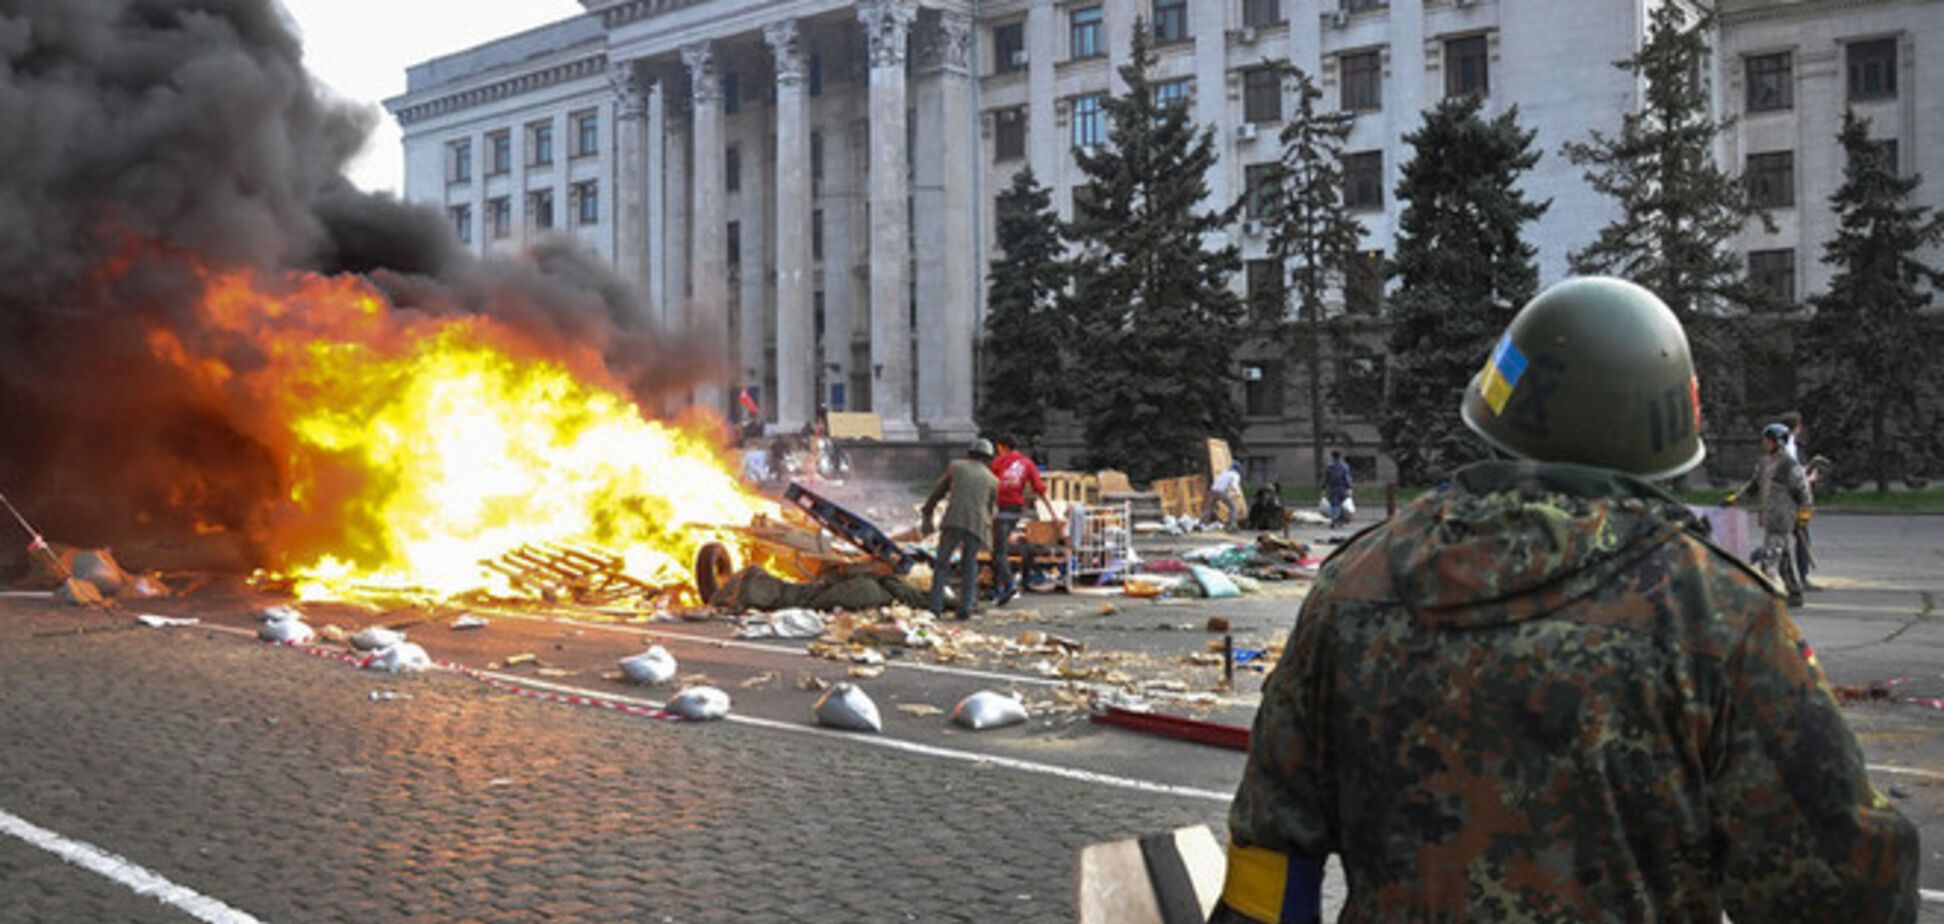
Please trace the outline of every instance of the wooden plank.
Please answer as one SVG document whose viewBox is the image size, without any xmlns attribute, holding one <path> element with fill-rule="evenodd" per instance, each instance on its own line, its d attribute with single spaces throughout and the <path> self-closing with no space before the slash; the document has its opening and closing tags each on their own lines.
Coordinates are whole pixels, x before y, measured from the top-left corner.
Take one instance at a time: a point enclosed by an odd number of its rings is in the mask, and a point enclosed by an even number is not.
<svg viewBox="0 0 1944 924">
<path fill-rule="evenodd" d="M 1192 886 L 1192 895 L 1171 894 L 1159 898 L 1151 864 L 1142 849 L 1141 838 L 1129 838 L 1089 845 L 1078 853 L 1076 877 L 1076 920 L 1082 924 L 1166 924 L 1162 901 L 1179 911 L 1184 904 L 1199 910 L 1200 921 L 1212 913 L 1220 895 L 1226 873 L 1226 856 L 1221 844 L 1207 825 L 1195 825 L 1147 839 L 1151 843 L 1169 840 Z"/>
<path fill-rule="evenodd" d="M 1209 465 L 1208 474 L 1210 479 L 1221 472 L 1230 468 L 1234 460 L 1229 444 L 1224 439 L 1216 438 L 1209 438 L 1206 445 Z"/>
<path fill-rule="evenodd" d="M 854 412 L 830 412 L 827 416 L 828 435 L 833 439 L 868 439 L 882 442 L 884 438 L 881 418 L 877 413 Z"/>
</svg>

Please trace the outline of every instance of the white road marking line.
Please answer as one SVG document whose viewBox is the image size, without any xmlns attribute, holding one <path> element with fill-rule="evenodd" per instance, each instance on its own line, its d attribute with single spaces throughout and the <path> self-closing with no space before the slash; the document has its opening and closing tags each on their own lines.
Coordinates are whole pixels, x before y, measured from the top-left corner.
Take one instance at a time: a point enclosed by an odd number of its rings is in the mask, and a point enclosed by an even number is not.
<svg viewBox="0 0 1944 924">
<path fill-rule="evenodd" d="M 1919 892 L 1923 901 L 1928 902 L 1944 904 L 1944 890 L 1920 889 Z"/>
<path fill-rule="evenodd" d="M 881 736 L 837 731 L 816 726 L 791 723 L 731 713 L 724 720 L 752 726 L 814 735 L 923 755 L 996 766 L 1144 792 L 1228 803 L 1233 799 L 1233 793 L 1156 782 L 996 755 L 990 755 L 905 741 Z M 663 702 L 591 690 L 519 676 L 480 670 L 482 675 L 525 686 L 574 695 L 589 696 L 661 709 L 667 705 Z"/>
<path fill-rule="evenodd" d="M 1886 765 L 1868 764 L 1865 769 L 1872 772 L 1878 772 L 1916 776 L 1937 780 L 1944 780 L 1944 773 L 1925 769 L 1904 767 L 1892 765 Z"/>
<path fill-rule="evenodd" d="M 122 857 L 40 827 L 0 809 L 0 831 L 55 855 L 67 863 L 93 872 L 209 924 L 260 924 L 259 919 L 216 900 L 176 884 Z"/>
</svg>

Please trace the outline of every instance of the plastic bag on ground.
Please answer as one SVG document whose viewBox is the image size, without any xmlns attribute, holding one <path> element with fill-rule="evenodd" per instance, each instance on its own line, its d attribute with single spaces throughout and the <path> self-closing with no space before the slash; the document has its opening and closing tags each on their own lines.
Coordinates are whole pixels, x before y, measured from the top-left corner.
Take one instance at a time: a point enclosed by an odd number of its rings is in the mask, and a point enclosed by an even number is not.
<svg viewBox="0 0 1944 924">
<path fill-rule="evenodd" d="M 952 722 L 973 731 L 1007 726 L 1026 722 L 1029 717 L 1025 707 L 1017 697 L 990 691 L 980 691 L 961 700 L 952 711 Z"/>
<path fill-rule="evenodd" d="M 349 640 L 353 647 L 362 651 L 382 651 L 404 642 L 405 638 L 404 633 L 380 626 L 371 626 L 354 633 Z"/>
<path fill-rule="evenodd" d="M 414 673 L 430 669 L 433 664 L 426 651 L 420 646 L 410 642 L 400 641 L 373 654 L 364 665 L 367 669 L 381 670 L 392 673 Z"/>
<path fill-rule="evenodd" d="M 278 605 L 256 611 L 252 617 L 260 622 L 266 622 L 291 619 L 303 619 L 303 614 L 295 608 L 287 605 Z"/>
<path fill-rule="evenodd" d="M 678 669 L 677 660 L 661 645 L 652 645 L 644 653 L 621 659 L 620 666 L 624 676 L 634 683 L 644 685 L 656 685 L 668 682 L 674 678 Z"/>
<path fill-rule="evenodd" d="M 687 720 L 700 721 L 718 720 L 726 716 L 730 710 L 731 701 L 727 693 L 713 686 L 698 686 L 684 689 L 667 703 L 667 710 Z"/>
<path fill-rule="evenodd" d="M 291 610 L 292 615 L 285 618 L 270 619 L 264 622 L 258 633 L 259 637 L 268 641 L 281 644 L 300 644 L 310 641 L 315 635 L 314 630 Z"/>
<path fill-rule="evenodd" d="M 737 633 L 738 638 L 763 638 L 814 639 L 824 634 L 825 624 L 821 615 L 811 610 L 799 608 L 790 608 L 777 611 L 756 620 Z"/>
<path fill-rule="evenodd" d="M 881 716 L 875 702 L 860 688 L 848 682 L 836 684 L 825 691 L 815 705 L 814 714 L 818 723 L 830 727 L 855 731 L 880 732 L 882 728 Z"/>
<path fill-rule="evenodd" d="M 1199 565 L 1192 565 L 1189 570 L 1208 598 L 1215 599 L 1238 596 L 1240 591 L 1235 584 L 1225 573 L 1210 567 Z"/>
<path fill-rule="evenodd" d="M 190 618 L 172 617 L 155 614 L 140 614 L 135 617 L 138 624 L 152 628 L 165 628 L 186 627 L 196 625 L 201 621 L 197 618 Z"/>
</svg>

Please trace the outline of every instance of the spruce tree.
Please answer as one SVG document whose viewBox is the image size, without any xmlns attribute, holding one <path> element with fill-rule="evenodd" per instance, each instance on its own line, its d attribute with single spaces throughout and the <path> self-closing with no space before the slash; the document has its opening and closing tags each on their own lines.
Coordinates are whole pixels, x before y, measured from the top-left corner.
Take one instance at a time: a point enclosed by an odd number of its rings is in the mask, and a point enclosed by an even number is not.
<svg viewBox="0 0 1944 924">
<path fill-rule="evenodd" d="M 1062 350 L 1069 328 L 1056 303 L 1067 282 L 1059 218 L 1052 208 L 1050 191 L 1038 184 L 1030 167 L 1020 170 L 997 200 L 997 253 L 989 266 L 985 346 L 985 383 L 977 417 L 981 430 L 1013 434 L 1025 441 L 1044 434 L 1048 409 L 1066 407 L 1068 400 Z"/>
<path fill-rule="evenodd" d="M 1388 269 L 1399 285 L 1387 306 L 1393 324 L 1389 344 L 1392 367 L 1391 392 L 1379 427 L 1386 447 L 1407 483 L 1424 483 L 1486 456 L 1486 447 L 1464 428 L 1458 413 L 1464 390 L 1517 310 L 1537 292 L 1536 249 L 1522 238 L 1524 226 L 1542 216 L 1551 202 L 1529 202 L 1516 184 L 1541 156 L 1531 145 L 1536 133 L 1519 128 L 1517 107 L 1488 121 L 1481 117 L 1479 99 L 1448 99 L 1425 114 L 1425 124 L 1405 138 L 1414 156 L 1403 168 L 1397 196 L 1407 204 L 1401 215 L 1396 253 Z"/>
<path fill-rule="evenodd" d="M 1138 480 L 1200 471 L 1206 437 L 1239 440 L 1241 425 L 1231 353 L 1243 334 L 1243 302 L 1227 285 L 1241 263 L 1235 246 L 1209 250 L 1204 242 L 1227 231 L 1241 204 L 1206 210 L 1206 174 L 1216 161 L 1213 130 L 1192 125 L 1185 108 L 1156 101 L 1150 76 L 1156 61 L 1144 25 L 1136 23 L 1132 60 L 1119 71 L 1127 90 L 1104 101 L 1109 130 L 1106 146 L 1076 153 L 1088 183 L 1076 188 L 1068 238 L 1076 247 L 1071 295 L 1064 302 L 1075 331 L 1075 397 L 1093 464 L 1122 469 Z"/>
<path fill-rule="evenodd" d="M 1815 311 L 1798 344 L 1798 367 L 1810 381 L 1804 400 L 1812 447 L 1827 447 L 1841 468 L 1860 469 L 1884 492 L 1893 476 L 1918 470 L 1930 462 L 1922 456 L 1939 422 L 1927 395 L 1939 386 L 1943 367 L 1934 361 L 1933 328 L 1922 314 L 1944 274 L 1918 260 L 1919 249 L 1944 241 L 1944 215 L 1909 201 L 1922 178 L 1899 176 L 1880 143 L 1869 139 L 1867 120 L 1847 111 L 1838 139 L 1847 158 L 1843 183 L 1829 199 L 1840 226 L 1837 235 L 1825 244 L 1823 262 L 1836 270 L 1828 291 L 1810 300 Z M 1851 462 L 1840 458 L 1845 450 L 1857 454 Z"/>
<path fill-rule="evenodd" d="M 1646 287 L 1663 299 L 1687 328 L 1701 384 L 1704 419 L 1728 420 L 1747 347 L 1746 327 L 1725 318 L 1735 309 L 1778 307 L 1748 280 L 1742 260 L 1726 246 L 1754 216 L 1767 224 L 1768 218 L 1753 205 L 1746 185 L 1713 162 L 1713 142 L 1730 124 L 1713 119 L 1702 74 L 1712 58 L 1708 39 L 1717 22 L 1711 9 L 1691 14 L 1683 4 L 1667 3 L 1654 10 L 1645 42 L 1635 55 L 1615 64 L 1645 83 L 1645 105 L 1624 116 L 1616 137 L 1593 131 L 1588 141 L 1564 144 L 1563 152 L 1573 163 L 1589 167 L 1586 177 L 1595 190 L 1617 199 L 1623 213 L 1586 247 L 1569 255 L 1575 273 L 1616 275 Z"/>
<path fill-rule="evenodd" d="M 1285 66 L 1284 77 L 1295 101 L 1295 111 L 1280 135 L 1282 150 L 1271 180 L 1266 222 L 1273 228 L 1272 249 L 1284 275 L 1292 281 L 1299 308 L 1299 322 L 1290 325 L 1281 313 L 1276 317 L 1279 338 L 1303 354 L 1308 371 L 1313 470 L 1320 481 L 1323 470 L 1324 390 L 1321 379 L 1322 347 L 1326 331 L 1324 296 L 1332 282 L 1346 277 L 1364 230 L 1344 202 L 1342 152 L 1351 128 L 1351 113 L 1319 109 L 1323 93 L 1300 67 Z"/>
</svg>

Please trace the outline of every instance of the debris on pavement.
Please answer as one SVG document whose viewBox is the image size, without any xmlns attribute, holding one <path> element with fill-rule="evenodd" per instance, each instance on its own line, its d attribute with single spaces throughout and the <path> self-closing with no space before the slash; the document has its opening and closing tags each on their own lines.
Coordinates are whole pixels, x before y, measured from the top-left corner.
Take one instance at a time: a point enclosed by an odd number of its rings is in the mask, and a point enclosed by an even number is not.
<svg viewBox="0 0 1944 924">
<path fill-rule="evenodd" d="M 985 730 L 1026 722 L 1030 718 L 1019 697 L 990 691 L 980 691 L 962 699 L 952 711 L 952 722 L 972 730 Z"/>
<path fill-rule="evenodd" d="M 453 630 L 462 630 L 482 628 L 489 624 L 485 618 L 472 614 L 466 614 L 460 616 L 451 623 L 449 628 Z"/>
<path fill-rule="evenodd" d="M 621 659 L 620 666 L 623 673 L 630 681 L 642 685 L 659 685 L 674 679 L 678 671 L 677 660 L 661 645 L 652 645 L 643 653 Z"/>
<path fill-rule="evenodd" d="M 876 733 L 882 731 L 882 721 L 876 704 L 861 687 L 845 682 L 836 684 L 824 692 L 815 705 L 814 714 L 818 724 L 838 729 Z"/>
<path fill-rule="evenodd" d="M 381 651 L 405 641 L 405 633 L 380 626 L 370 626 L 352 634 L 349 640 L 352 647 L 361 651 Z"/>
<path fill-rule="evenodd" d="M 937 706 L 926 703 L 901 703 L 896 706 L 897 710 L 904 714 L 915 717 L 930 717 L 944 714 L 945 710 Z"/>
<path fill-rule="evenodd" d="M 315 633 L 311 626 L 304 622 L 300 613 L 290 607 L 274 607 L 270 612 L 274 617 L 266 619 L 260 627 L 257 635 L 264 640 L 281 644 L 299 644 L 310 641 L 314 637 Z"/>
<path fill-rule="evenodd" d="M 58 601 L 78 606 L 105 606 L 106 600 L 95 584 L 79 578 L 70 578 L 63 581 L 54 594 L 54 598 Z"/>
<path fill-rule="evenodd" d="M 727 693 L 713 686 L 693 686 L 684 689 L 668 702 L 667 710 L 685 719 L 693 721 L 709 721 L 721 719 L 730 712 L 731 700 Z"/>
<path fill-rule="evenodd" d="M 172 617 L 154 614 L 140 614 L 135 617 L 137 624 L 152 628 L 168 628 L 194 626 L 200 623 L 200 619 L 194 618 Z"/>
<path fill-rule="evenodd" d="M 411 642 L 401 640 L 372 654 L 364 664 L 367 669 L 377 670 L 393 673 L 417 673 L 430 669 L 432 665 L 431 659 L 423 647 Z"/>
<path fill-rule="evenodd" d="M 513 667 L 525 664 L 536 663 L 538 659 L 537 655 L 530 653 L 519 653 L 506 657 L 501 663 L 506 667 Z"/>
<path fill-rule="evenodd" d="M 792 607 L 765 614 L 752 614 L 746 618 L 746 623 L 735 635 L 739 638 L 750 639 L 757 638 L 812 639 L 820 637 L 825 631 L 825 620 L 819 613 L 801 607 Z"/>
</svg>

